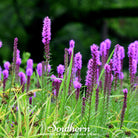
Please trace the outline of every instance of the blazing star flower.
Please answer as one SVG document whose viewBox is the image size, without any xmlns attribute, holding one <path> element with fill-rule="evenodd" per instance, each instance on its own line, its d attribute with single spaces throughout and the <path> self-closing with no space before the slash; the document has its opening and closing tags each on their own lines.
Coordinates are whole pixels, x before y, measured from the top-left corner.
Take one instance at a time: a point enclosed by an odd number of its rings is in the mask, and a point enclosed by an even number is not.
<svg viewBox="0 0 138 138">
<path fill-rule="evenodd" d="M 131 85 L 134 81 L 135 75 L 137 71 L 137 63 L 136 52 L 135 54 L 136 50 L 135 47 L 136 49 L 135 45 L 136 41 L 135 43 L 131 43 L 128 48 L 128 52 L 129 62 L 129 67 L 130 79 Z"/>
<path fill-rule="evenodd" d="M 77 101 L 79 97 L 80 89 L 82 85 L 79 81 L 76 80 L 73 82 L 74 86 L 75 90 L 76 88 L 76 99 Z"/>
<path fill-rule="evenodd" d="M 119 51 L 120 49 L 120 57 L 122 60 L 125 56 L 125 51 L 123 46 L 120 46 Z"/>
<path fill-rule="evenodd" d="M 82 66 L 82 56 L 79 51 L 76 55 L 75 53 L 75 69 L 78 70 L 78 69 L 81 70 Z"/>
<path fill-rule="evenodd" d="M 19 72 L 18 76 L 20 77 L 21 81 L 21 85 L 26 82 L 26 77 L 24 73 L 23 72 Z"/>
<path fill-rule="evenodd" d="M 77 89 L 79 88 L 80 89 L 82 85 L 81 83 L 76 80 L 72 83 L 74 84 L 74 88 Z"/>
<path fill-rule="evenodd" d="M 42 41 L 45 46 L 47 42 L 48 44 L 51 39 L 51 21 L 48 16 L 44 18 L 43 24 L 42 37 L 43 38 Z"/>
<path fill-rule="evenodd" d="M 16 62 L 17 63 L 15 64 L 20 66 L 21 62 L 21 58 L 17 58 Z"/>
<path fill-rule="evenodd" d="M 28 68 L 26 72 L 27 76 L 31 76 L 33 72 L 34 71 L 30 68 Z"/>
<path fill-rule="evenodd" d="M 123 109 L 122 107 L 121 117 L 120 130 L 123 124 L 124 117 L 125 113 L 125 110 L 127 106 L 127 95 L 128 91 L 125 87 L 125 89 L 123 89 L 124 96 Z"/>
<path fill-rule="evenodd" d="M 92 81 L 93 69 L 92 71 L 93 63 L 93 59 L 90 59 L 88 63 L 87 69 L 88 67 L 86 78 L 85 82 L 86 81 L 85 85 L 87 86 L 91 86 Z"/>
<path fill-rule="evenodd" d="M 2 69 L 0 65 L 0 67 L 0 79 L 1 81 L 1 77 Z"/>
<path fill-rule="evenodd" d="M 7 79 L 9 75 L 9 71 L 6 69 L 4 70 L 3 71 L 3 75 L 4 79 Z"/>
<path fill-rule="evenodd" d="M 6 83 L 7 80 L 9 75 L 9 71 L 5 69 L 4 71 L 3 69 L 3 91 L 5 91 Z"/>
<path fill-rule="evenodd" d="M 103 42 L 105 41 L 101 42 L 100 47 L 100 55 L 102 55 L 106 56 L 107 52 L 107 47 L 105 42 Z"/>
<path fill-rule="evenodd" d="M 62 78 L 63 77 L 64 69 L 65 71 L 64 65 L 61 65 L 61 64 L 57 67 L 57 71 L 59 75 L 59 78 Z"/>
<path fill-rule="evenodd" d="M 9 60 L 8 62 L 7 60 L 4 64 L 4 68 L 7 70 L 9 70 L 10 64 Z"/>
<path fill-rule="evenodd" d="M 135 44 L 135 56 L 137 57 L 135 57 L 137 61 L 137 65 L 138 63 L 138 40 L 134 42 Z"/>
<path fill-rule="evenodd" d="M 21 50 L 17 49 L 17 58 L 20 58 L 20 51 Z"/>
<path fill-rule="evenodd" d="M 109 49 L 110 49 L 111 45 L 111 40 L 107 38 L 104 42 L 106 43 L 106 48 Z"/>
<path fill-rule="evenodd" d="M 38 63 L 40 64 L 37 64 L 37 72 L 39 76 L 42 76 L 42 63 Z"/>
<path fill-rule="evenodd" d="M 2 46 L 2 41 L 0 41 L 0 49 Z"/>
<path fill-rule="evenodd" d="M 74 40 L 70 40 L 69 43 L 70 48 L 74 48 L 75 44 L 75 41 Z"/>
<path fill-rule="evenodd" d="M 100 52 L 98 50 L 99 47 L 95 44 L 94 44 L 90 47 L 91 49 L 91 54 L 93 58 L 94 62 L 96 62 L 97 65 L 101 65 L 100 58 Z"/>
<path fill-rule="evenodd" d="M 27 62 L 27 70 L 28 68 L 33 69 L 33 60 L 32 59 L 28 59 Z"/>
<path fill-rule="evenodd" d="M 115 47 L 115 50 L 113 56 L 113 69 L 115 73 L 116 74 L 120 74 L 121 68 L 121 61 L 120 50 L 120 46 L 118 43 Z"/>
</svg>

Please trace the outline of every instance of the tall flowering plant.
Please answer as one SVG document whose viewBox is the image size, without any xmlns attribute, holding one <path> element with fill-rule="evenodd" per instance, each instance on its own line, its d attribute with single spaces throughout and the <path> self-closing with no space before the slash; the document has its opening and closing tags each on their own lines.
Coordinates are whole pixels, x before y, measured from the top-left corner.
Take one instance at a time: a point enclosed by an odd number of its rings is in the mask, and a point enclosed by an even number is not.
<svg viewBox="0 0 138 138">
<path fill-rule="evenodd" d="M 48 69 L 48 65 L 50 57 L 49 48 L 49 46 L 51 38 L 51 21 L 49 17 L 48 16 L 44 18 L 43 23 L 42 37 L 42 41 L 44 45 L 45 54 L 46 62 L 46 69 Z"/>
</svg>

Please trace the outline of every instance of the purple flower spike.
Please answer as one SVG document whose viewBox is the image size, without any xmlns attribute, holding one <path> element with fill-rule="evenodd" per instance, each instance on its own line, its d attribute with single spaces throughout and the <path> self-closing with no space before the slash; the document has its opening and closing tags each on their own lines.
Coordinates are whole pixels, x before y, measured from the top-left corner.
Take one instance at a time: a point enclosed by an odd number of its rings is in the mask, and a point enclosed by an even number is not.
<svg viewBox="0 0 138 138">
<path fill-rule="evenodd" d="M 40 64 L 37 64 L 37 72 L 40 78 L 41 75 L 42 77 L 42 63 L 38 63 Z"/>
<path fill-rule="evenodd" d="M 30 68 L 28 68 L 26 72 L 27 76 L 32 76 L 33 70 Z"/>
<path fill-rule="evenodd" d="M 100 55 L 106 56 L 107 52 L 107 47 L 105 42 L 103 42 L 105 41 L 101 42 L 100 47 Z"/>
<path fill-rule="evenodd" d="M 115 73 L 115 74 L 119 74 L 121 70 L 121 63 L 120 58 L 121 60 L 120 51 L 120 46 L 118 43 L 115 47 L 115 49 L 113 57 L 113 69 Z"/>
<path fill-rule="evenodd" d="M 80 82 L 76 81 L 74 81 L 73 84 L 74 84 L 74 88 L 77 89 L 79 88 L 80 89 L 82 85 Z"/>
<path fill-rule="evenodd" d="M 76 55 L 75 53 L 75 66 L 76 70 L 81 70 L 82 66 L 82 56 L 79 51 Z"/>
<path fill-rule="evenodd" d="M 2 41 L 0 41 L 0 49 L 2 46 Z"/>
<path fill-rule="evenodd" d="M 69 43 L 70 48 L 74 48 L 75 44 L 75 41 L 74 40 L 70 40 Z"/>
<path fill-rule="evenodd" d="M 110 49 L 111 45 L 111 40 L 107 38 L 104 42 L 106 43 L 107 50 L 108 49 Z"/>
<path fill-rule="evenodd" d="M 17 58 L 16 62 L 17 63 L 15 64 L 20 66 L 21 62 L 21 58 Z"/>
<path fill-rule="evenodd" d="M 124 47 L 120 46 L 119 51 L 120 49 L 120 57 L 122 60 L 125 56 L 125 52 Z"/>
<path fill-rule="evenodd" d="M 78 100 L 80 91 L 80 89 L 82 85 L 80 82 L 76 81 L 74 81 L 73 83 L 74 85 L 75 90 L 76 88 L 76 100 Z"/>
<path fill-rule="evenodd" d="M 91 49 L 91 54 L 93 58 L 93 59 L 96 63 L 97 65 L 101 65 L 100 58 L 100 52 L 98 50 L 99 47 L 95 44 L 94 44 L 90 47 Z"/>
<path fill-rule="evenodd" d="M 125 110 L 127 106 L 127 95 L 128 91 L 125 87 L 125 89 L 123 89 L 124 96 L 123 109 L 122 107 L 121 117 L 120 130 L 122 127 L 125 113 Z"/>
<path fill-rule="evenodd" d="M 5 69 L 3 72 L 3 91 L 5 91 L 6 83 L 7 80 L 9 75 L 9 71 Z"/>
<path fill-rule="evenodd" d="M 21 81 L 21 85 L 24 83 L 26 83 L 26 77 L 24 73 L 23 72 L 19 72 L 18 76 L 20 77 Z"/>
<path fill-rule="evenodd" d="M 7 60 L 4 64 L 4 68 L 7 70 L 9 70 L 10 64 L 9 60 L 8 62 Z"/>
<path fill-rule="evenodd" d="M 0 65 L 0 67 L 0 79 L 1 81 L 1 77 L 2 69 Z"/>
<path fill-rule="evenodd" d="M 60 79 L 61 78 L 63 77 L 64 69 L 65 71 L 64 65 L 62 65 L 61 64 L 57 67 L 57 71 Z"/>
<path fill-rule="evenodd" d="M 23 72 L 19 72 L 18 75 L 20 78 L 20 83 L 22 87 L 22 91 L 23 93 L 24 89 L 26 81 L 26 77 L 24 73 Z"/>
<path fill-rule="evenodd" d="M 32 97 L 29 97 L 29 104 L 32 104 Z"/>
<path fill-rule="evenodd" d="M 51 39 L 51 21 L 48 16 L 44 18 L 43 24 L 42 37 L 43 38 L 42 41 L 45 46 L 48 40 L 49 42 Z"/>
<path fill-rule="evenodd" d="M 20 51 L 21 50 L 17 49 L 17 58 L 20 58 Z"/>
<path fill-rule="evenodd" d="M 27 70 L 28 68 L 33 69 L 33 60 L 32 59 L 28 59 L 27 62 Z"/>
<path fill-rule="evenodd" d="M 121 64 L 121 59 L 120 50 L 120 46 L 118 43 L 115 47 L 114 53 L 113 56 L 113 68 L 115 77 L 115 81 L 114 88 L 116 90 L 117 83 L 119 75 L 121 71 L 121 67 L 122 69 Z"/>
<path fill-rule="evenodd" d="M 4 79 L 7 79 L 9 75 L 9 71 L 5 69 L 3 72 L 3 75 Z"/>
<path fill-rule="evenodd" d="M 124 94 L 128 93 L 128 91 L 126 87 L 124 90 L 123 88 L 123 92 Z"/>
<path fill-rule="evenodd" d="M 130 79 L 130 83 L 133 84 L 134 82 L 135 75 L 137 71 L 137 52 L 136 54 L 137 51 L 136 46 L 137 48 L 137 43 L 135 42 L 136 43 L 131 43 L 128 48 L 128 52 L 129 62 L 129 69 Z"/>
<path fill-rule="evenodd" d="M 28 68 L 26 72 L 27 76 L 27 92 L 28 92 L 30 85 L 31 76 L 33 72 L 34 71 L 30 68 Z"/>
<path fill-rule="evenodd" d="M 81 80 L 81 75 L 82 61 L 82 56 L 79 51 L 76 55 L 75 53 L 75 71 L 78 78 L 79 83 Z"/>
</svg>

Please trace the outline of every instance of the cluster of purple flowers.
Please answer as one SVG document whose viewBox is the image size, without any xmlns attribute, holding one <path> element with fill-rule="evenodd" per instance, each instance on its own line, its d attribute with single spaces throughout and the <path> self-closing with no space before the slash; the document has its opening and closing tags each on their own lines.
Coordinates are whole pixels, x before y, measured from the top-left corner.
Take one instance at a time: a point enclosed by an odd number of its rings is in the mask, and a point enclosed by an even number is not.
<svg viewBox="0 0 138 138">
<path fill-rule="evenodd" d="M 85 79 L 86 91 L 85 96 L 82 97 L 82 116 L 85 112 L 86 103 L 89 99 L 89 104 L 91 105 L 92 96 L 95 90 L 95 112 L 97 113 L 98 108 L 99 96 L 99 92 L 102 91 L 103 86 L 103 106 L 106 101 L 107 109 L 108 109 L 109 100 L 111 92 L 112 83 L 114 79 L 114 87 L 116 91 L 118 78 L 121 80 L 121 87 L 123 80 L 124 76 L 123 71 L 123 60 L 125 57 L 125 52 L 124 47 L 117 44 L 114 50 L 113 58 L 107 63 L 109 52 L 111 45 L 111 39 L 107 39 L 100 43 L 100 46 L 94 44 L 90 46 L 91 53 L 91 57 L 88 62 L 87 68 L 86 81 Z M 74 54 L 75 41 L 70 39 L 69 44 L 69 49 L 65 48 L 64 65 L 60 64 L 57 67 L 57 77 L 53 74 L 51 75 L 52 87 L 52 92 L 56 98 L 58 98 L 59 92 L 60 87 L 63 79 L 64 73 L 67 77 L 69 73 L 68 64 L 70 63 L 72 68 L 71 69 L 71 73 L 68 92 L 69 96 L 75 89 L 75 97 L 77 102 L 81 98 L 80 94 L 80 90 L 82 86 L 81 81 L 82 58 L 81 52 Z M 22 59 L 20 57 L 20 52 L 17 48 L 18 38 L 15 38 L 14 41 L 13 64 L 8 61 L 4 62 L 4 68 L 3 72 L 0 66 L 0 81 L 1 79 L 1 72 L 3 75 L 3 92 L 5 91 L 6 85 L 7 80 L 10 74 L 10 68 L 12 65 L 13 72 L 13 76 L 15 73 L 15 79 L 18 84 L 18 76 L 20 79 L 20 84 L 24 93 L 25 89 L 25 85 L 26 83 L 26 92 L 28 92 L 30 87 L 31 81 L 31 77 L 33 74 L 33 59 L 28 59 L 27 62 L 26 73 L 22 72 L 19 72 Z M 46 61 L 46 64 L 43 62 L 38 63 L 36 69 L 39 78 L 43 77 L 44 72 L 46 72 L 47 76 L 50 75 L 51 67 L 49 63 L 50 56 L 49 49 L 49 45 L 51 38 L 51 21 L 49 17 L 45 17 L 43 23 L 42 37 L 42 41 L 44 45 Z M 132 85 L 134 82 L 135 76 L 137 72 L 138 56 L 138 41 L 134 41 L 136 42 L 131 43 L 128 48 L 129 66 L 130 81 Z M 124 102 L 121 117 L 121 128 L 123 121 L 126 105 L 127 99 L 127 89 L 124 89 Z M 105 70 L 103 79 L 99 78 L 101 72 L 101 68 Z M 29 103 L 32 104 L 32 96 L 29 97 Z M 40 87 L 39 80 L 36 86 Z M 2 47 L 2 43 L 0 40 L 0 47 Z M 101 83 L 104 78 L 104 85 Z M 66 78 L 65 79 L 65 87 L 66 85 Z M 34 93 L 34 98 L 36 95 Z M 107 99 L 107 101 L 104 100 Z"/>
</svg>

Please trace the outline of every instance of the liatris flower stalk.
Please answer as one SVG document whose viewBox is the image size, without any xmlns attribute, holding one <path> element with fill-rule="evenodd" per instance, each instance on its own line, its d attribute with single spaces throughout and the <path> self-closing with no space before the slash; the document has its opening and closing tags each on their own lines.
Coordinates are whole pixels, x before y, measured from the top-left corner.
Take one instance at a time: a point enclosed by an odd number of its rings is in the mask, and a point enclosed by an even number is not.
<svg viewBox="0 0 138 138">
<path fill-rule="evenodd" d="M 93 87 L 94 85 L 94 75 L 93 66 L 94 68 L 93 63 L 93 59 L 91 58 L 88 63 L 87 68 L 88 68 L 86 77 L 85 84 L 87 86 L 86 95 L 86 99 L 87 101 L 89 97 L 91 99 Z"/>
<path fill-rule="evenodd" d="M 127 95 L 128 91 L 125 87 L 125 89 L 123 89 L 124 96 L 123 109 L 122 107 L 121 117 L 120 130 L 122 127 L 125 113 L 125 110 L 127 106 Z"/>
<path fill-rule="evenodd" d="M 105 70 L 105 75 L 104 88 L 104 97 L 103 106 L 105 102 L 105 98 L 107 91 L 107 90 L 109 83 L 110 80 L 109 79 L 110 67 L 111 66 L 106 63 L 104 68 Z"/>
<path fill-rule="evenodd" d="M 7 61 L 4 63 L 4 68 L 9 71 L 10 63 L 11 62 Z"/>
<path fill-rule="evenodd" d="M 20 83 L 22 87 L 22 92 L 24 92 L 26 80 L 26 77 L 24 73 L 23 72 L 19 72 L 18 76 L 20 77 Z"/>
<path fill-rule="evenodd" d="M 113 58 L 113 67 L 115 79 L 114 89 L 115 91 L 117 86 L 117 82 L 121 69 L 121 61 L 120 50 L 120 46 L 118 43 L 115 47 Z"/>
<path fill-rule="evenodd" d="M 128 52 L 129 62 L 129 68 L 130 80 L 131 86 L 134 82 L 135 75 L 137 71 L 137 59 L 135 51 L 136 53 L 135 44 L 136 43 L 131 43 L 128 48 Z"/>
<path fill-rule="evenodd" d="M 137 61 L 137 65 L 138 63 L 138 40 L 137 40 L 133 43 L 135 43 L 135 58 Z"/>
<path fill-rule="evenodd" d="M 85 105 L 86 98 L 84 96 L 82 99 L 82 116 L 83 116 L 85 112 L 85 108 L 86 104 Z"/>
<path fill-rule="evenodd" d="M 64 65 L 62 65 L 60 64 L 57 68 L 58 77 L 61 78 L 63 78 L 63 74 L 65 70 Z"/>
<path fill-rule="evenodd" d="M 1 77 L 2 69 L 0 65 L 0 67 L 0 80 L 1 82 Z"/>
<path fill-rule="evenodd" d="M 111 46 L 111 40 L 107 38 L 104 42 L 106 43 L 106 50 L 107 48 L 106 57 L 106 61 L 107 61 L 109 53 L 109 50 Z"/>
<path fill-rule="evenodd" d="M 75 63 L 76 78 L 77 76 L 78 78 L 79 83 L 81 80 L 81 75 L 82 61 L 82 56 L 79 51 L 76 55 L 75 53 L 75 59 L 74 57 Z"/>
<path fill-rule="evenodd" d="M 14 45 L 13 58 L 13 75 L 15 75 L 16 64 L 17 56 L 17 48 L 18 40 L 17 36 L 14 40 Z"/>
<path fill-rule="evenodd" d="M 50 57 L 49 49 L 49 45 L 51 38 L 51 21 L 48 16 L 44 18 L 43 24 L 42 37 L 42 41 L 44 45 L 45 52 L 46 62 L 46 69 L 48 69 L 48 64 Z M 46 73 L 48 72 L 47 70 Z"/>
<path fill-rule="evenodd" d="M 42 63 L 38 63 L 40 64 L 37 64 L 37 71 L 39 78 L 42 76 Z M 40 86 L 38 78 L 37 81 L 37 86 L 39 89 Z"/>
<path fill-rule="evenodd" d="M 102 57 L 102 66 L 103 68 L 106 62 L 107 50 L 106 44 L 103 40 L 103 42 L 101 42 L 100 47 L 100 54 Z"/>
<path fill-rule="evenodd" d="M 54 90 L 54 94 L 56 97 L 57 98 L 59 93 L 60 83 L 61 85 L 61 80 L 58 79 L 60 78 L 56 78 L 52 81 L 54 81 L 55 89 Z"/>
<path fill-rule="evenodd" d="M 95 106 L 95 113 L 97 114 L 98 107 L 99 101 L 99 88 L 96 89 L 96 93 Z"/>
<path fill-rule="evenodd" d="M 71 55 L 75 53 L 72 53 L 75 45 L 75 41 L 74 40 L 70 40 L 69 42 L 69 46 L 70 46 L 68 50 L 69 56 L 69 60 L 71 60 Z"/>
<path fill-rule="evenodd" d="M 33 60 L 32 59 L 28 59 L 27 61 L 27 65 L 26 69 L 31 68 L 29 69 L 33 69 Z"/>
<path fill-rule="evenodd" d="M 125 56 L 125 52 L 124 47 L 120 46 L 119 51 L 120 49 L 120 53 L 121 65 L 121 73 L 123 69 L 123 60 Z"/>
<path fill-rule="evenodd" d="M 76 100 L 78 100 L 79 99 L 80 89 L 82 85 L 78 80 L 76 80 L 72 83 L 74 84 L 74 87 L 76 90 L 75 94 L 76 92 Z"/>
<path fill-rule="evenodd" d="M 19 81 L 19 77 L 18 77 L 20 65 L 21 63 L 21 58 L 18 57 L 16 61 L 16 70 L 15 71 L 16 77 L 15 78 L 17 83 Z"/>
<path fill-rule="evenodd" d="M 33 72 L 34 71 L 30 68 L 28 68 L 26 72 L 27 76 L 27 91 L 25 92 L 28 92 L 30 85 L 31 76 Z"/>
<path fill-rule="evenodd" d="M 0 49 L 2 46 L 2 41 L 0 41 Z"/>
<path fill-rule="evenodd" d="M 69 55 L 69 59 L 71 62 L 71 58 L 73 55 L 72 64 L 72 68 L 71 71 L 72 69 L 71 74 L 70 80 L 69 87 L 68 95 L 72 94 L 71 93 L 71 88 L 73 84 L 73 82 L 75 75 L 74 61 L 74 54 L 73 50 L 75 45 L 75 41 L 74 40 L 70 40 L 69 42 L 69 46 L 70 46 L 68 50 Z"/>
<path fill-rule="evenodd" d="M 98 46 L 95 44 L 94 43 L 91 47 L 91 53 L 93 60 L 93 66 L 94 80 L 94 88 L 96 86 L 97 82 L 97 70 L 98 66 L 102 65 L 101 64 L 100 59 L 100 52 L 98 50 Z"/>
<path fill-rule="evenodd" d="M 4 71 L 3 69 L 3 93 L 5 91 L 6 83 L 7 80 L 9 75 L 9 71 L 5 69 Z"/>
<path fill-rule="evenodd" d="M 29 104 L 32 105 L 32 97 L 29 97 Z"/>
</svg>

